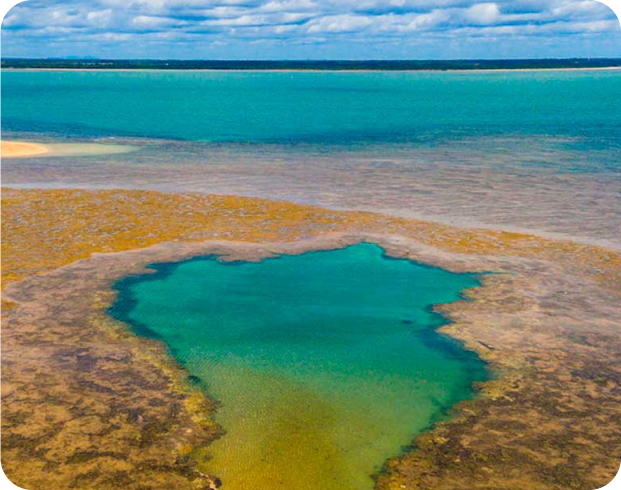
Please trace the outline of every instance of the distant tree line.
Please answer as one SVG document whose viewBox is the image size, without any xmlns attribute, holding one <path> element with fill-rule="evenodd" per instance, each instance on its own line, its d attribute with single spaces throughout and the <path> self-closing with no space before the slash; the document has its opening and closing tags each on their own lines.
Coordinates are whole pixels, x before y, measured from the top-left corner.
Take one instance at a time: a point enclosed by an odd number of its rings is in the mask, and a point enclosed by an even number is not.
<svg viewBox="0 0 621 490">
<path fill-rule="evenodd" d="M 40 59 L 6 58 L 1 61 L 2 68 L 23 69 L 116 69 L 201 70 L 379 70 L 395 71 L 416 70 L 484 70 L 511 69 L 545 69 L 621 67 L 621 58 L 608 58 L 542 59 L 484 60 L 367 60 L 363 61 L 349 60 L 329 60 L 323 61 L 301 60 L 288 61 L 226 60 L 147 60 L 67 59 Z"/>
</svg>

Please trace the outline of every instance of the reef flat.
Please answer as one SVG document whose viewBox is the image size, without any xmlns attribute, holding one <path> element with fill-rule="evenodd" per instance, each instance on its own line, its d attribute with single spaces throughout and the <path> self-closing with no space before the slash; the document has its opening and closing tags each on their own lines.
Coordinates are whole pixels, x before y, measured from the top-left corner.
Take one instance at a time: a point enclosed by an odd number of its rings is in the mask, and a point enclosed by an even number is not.
<svg viewBox="0 0 621 490">
<path fill-rule="evenodd" d="M 621 257 L 618 252 L 600 247 L 493 230 L 465 230 L 433 223 L 363 212 L 346 212 L 260 199 L 196 194 L 166 194 L 148 191 L 4 190 L 2 195 L 3 259 L 3 416 L 2 461 L 5 472 L 15 483 L 28 488 L 210 488 L 219 482 L 199 471 L 210 441 L 220 434 L 211 417 L 216 405 L 189 384 L 183 371 L 167 357 L 161 344 L 136 338 L 104 312 L 114 298 L 109 285 L 126 275 L 144 272 L 146 264 L 181 259 L 207 253 L 220 253 L 228 260 L 257 260 L 277 254 L 336 248 L 366 240 L 380 244 L 390 256 L 411 258 L 457 272 L 491 271 L 469 298 L 440 308 L 453 322 L 440 330 L 458 339 L 489 362 L 497 377 L 479 387 L 481 396 L 454 408 L 453 417 L 415 440 L 410 451 L 388 463 L 377 479 L 377 488 L 448 489 L 594 489 L 611 481 L 621 460 L 621 325 Z"/>
</svg>

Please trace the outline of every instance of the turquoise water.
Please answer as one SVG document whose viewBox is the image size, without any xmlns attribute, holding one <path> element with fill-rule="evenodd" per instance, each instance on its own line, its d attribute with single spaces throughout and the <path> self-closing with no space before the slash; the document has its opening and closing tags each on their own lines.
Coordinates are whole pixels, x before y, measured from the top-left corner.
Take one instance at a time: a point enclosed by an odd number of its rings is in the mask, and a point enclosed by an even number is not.
<svg viewBox="0 0 621 490">
<path fill-rule="evenodd" d="M 157 273 L 131 277 L 117 283 L 119 297 L 110 314 L 133 325 L 138 334 L 163 340 L 171 352 L 221 405 L 216 418 L 227 433 L 210 446 L 204 469 L 223 478 L 225 490 L 283 489 L 361 490 L 373 488 L 372 476 L 387 458 L 398 455 L 411 439 L 443 415 L 456 402 L 473 396 L 472 382 L 487 378 L 483 363 L 455 342 L 434 332 L 445 320 L 431 311 L 431 305 L 456 301 L 463 290 L 480 284 L 472 275 L 454 273 L 405 260 L 388 259 L 377 245 L 361 244 L 346 249 L 275 258 L 258 263 L 222 263 L 210 256 L 173 264 L 153 265 Z"/>
<path fill-rule="evenodd" d="M 619 117 L 621 110 L 621 76 L 616 72 L 411 73 L 370 72 L 366 73 L 174 72 L 7 72 L 2 75 L 2 130 L 61 134 L 67 136 L 132 136 L 189 140 L 243 142 L 292 142 L 349 143 L 377 141 L 392 142 L 424 142 L 431 138 L 513 133 L 576 136 L 607 140 L 620 136 Z"/>
</svg>

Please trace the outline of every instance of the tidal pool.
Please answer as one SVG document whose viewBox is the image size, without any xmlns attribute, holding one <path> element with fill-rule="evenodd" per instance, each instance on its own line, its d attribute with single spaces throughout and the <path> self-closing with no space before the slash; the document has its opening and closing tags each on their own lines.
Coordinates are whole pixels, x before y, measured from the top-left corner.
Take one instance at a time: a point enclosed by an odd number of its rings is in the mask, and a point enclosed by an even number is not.
<svg viewBox="0 0 621 490">
<path fill-rule="evenodd" d="M 446 320 L 431 310 L 432 305 L 458 300 L 462 290 L 480 285 L 472 274 L 457 274 L 411 261 L 388 258 L 380 247 L 372 244 L 360 244 L 343 249 L 267 259 L 258 263 L 238 262 L 222 263 L 214 256 L 196 258 L 177 263 L 152 265 L 156 273 L 129 277 L 118 282 L 119 297 L 110 314 L 132 325 L 137 334 L 161 339 L 192 376 L 198 377 L 207 393 L 222 403 L 216 418 L 227 433 L 211 445 L 203 469 L 222 478 L 224 490 L 318 490 L 367 490 L 373 487 L 372 475 L 380 471 L 385 459 L 399 455 L 416 434 L 427 428 L 457 402 L 473 396 L 472 383 L 487 378 L 484 362 L 456 342 L 435 332 Z"/>
</svg>

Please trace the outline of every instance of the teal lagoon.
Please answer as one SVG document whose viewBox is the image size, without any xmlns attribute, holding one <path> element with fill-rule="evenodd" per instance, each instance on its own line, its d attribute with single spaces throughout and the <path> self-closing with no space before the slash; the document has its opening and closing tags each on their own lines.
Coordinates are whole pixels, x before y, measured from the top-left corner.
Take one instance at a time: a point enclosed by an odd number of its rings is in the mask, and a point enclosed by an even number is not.
<svg viewBox="0 0 621 490">
<path fill-rule="evenodd" d="M 209 456 L 202 469 L 222 478 L 225 490 L 283 489 L 362 490 L 373 488 L 372 476 L 381 470 L 384 460 L 399 455 L 415 436 L 441 418 L 453 404 L 474 396 L 473 382 L 488 379 L 484 363 L 474 354 L 435 330 L 447 321 L 432 310 L 432 305 L 459 301 L 463 290 L 480 285 L 472 274 L 457 274 L 411 261 L 387 257 L 381 248 L 372 244 L 361 244 L 343 249 L 266 259 L 260 262 L 220 262 L 214 255 L 181 262 L 151 265 L 156 273 L 127 277 L 116 284 L 119 295 L 109 314 L 130 324 L 137 334 L 164 341 L 171 353 L 221 406 L 216 418 L 227 433 L 208 448 Z"/>
</svg>

